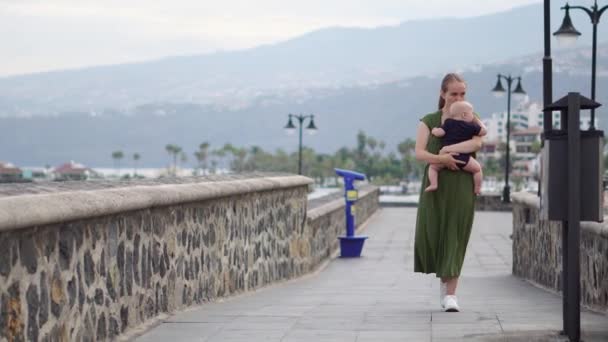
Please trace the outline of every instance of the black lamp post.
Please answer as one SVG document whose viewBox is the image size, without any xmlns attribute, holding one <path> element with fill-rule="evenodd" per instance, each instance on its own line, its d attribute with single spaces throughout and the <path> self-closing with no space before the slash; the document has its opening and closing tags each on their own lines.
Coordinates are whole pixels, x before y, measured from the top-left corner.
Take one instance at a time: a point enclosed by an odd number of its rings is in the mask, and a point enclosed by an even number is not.
<svg viewBox="0 0 608 342">
<path fill-rule="evenodd" d="M 551 51 L 550 28 L 550 0 L 544 0 L 544 46 L 543 69 L 543 108 L 548 108 L 549 104 L 553 103 L 552 96 L 552 66 Z M 552 118 L 552 111 L 547 109 L 544 111 L 543 122 L 543 134 L 542 138 L 544 144 L 545 135 L 552 130 L 553 125 Z M 540 195 L 540 187 L 539 185 L 539 197 Z"/>
<path fill-rule="evenodd" d="M 597 0 L 595 0 L 594 5 L 589 8 L 581 6 L 569 6 L 567 2 L 563 8 L 565 11 L 565 15 L 561 26 L 554 34 L 559 41 L 565 43 L 566 45 L 574 42 L 582 34 L 575 29 L 570 18 L 569 13 L 569 9 L 580 9 L 589 15 L 593 27 L 592 50 L 592 62 L 591 99 L 595 101 L 596 69 L 597 47 L 597 25 L 603 12 L 608 8 L 608 4 L 600 9 L 597 4 Z M 591 117 L 589 130 L 595 130 L 595 107 L 591 111 Z"/>
<path fill-rule="evenodd" d="M 302 126 L 305 119 L 309 118 L 310 121 L 306 129 L 309 134 L 315 134 L 317 129 L 314 123 L 314 115 L 299 115 L 289 114 L 289 119 L 285 129 L 288 134 L 293 134 L 296 128 L 293 123 L 292 118 L 296 118 L 299 123 L 299 146 L 298 169 L 298 174 L 302 175 Z"/>
<path fill-rule="evenodd" d="M 503 191 L 503 202 L 510 203 L 509 169 L 510 160 L 509 156 L 510 148 L 510 115 L 511 97 L 511 93 L 522 96 L 526 94 L 521 85 L 521 77 L 511 77 L 511 75 L 506 76 L 498 73 L 497 78 L 497 83 L 492 91 L 497 97 L 501 97 L 504 94 L 505 90 L 502 85 L 501 78 L 505 79 L 507 83 L 507 94 L 508 98 L 507 103 L 507 112 L 506 135 L 506 148 L 505 171 L 505 185 Z M 511 91 L 511 87 L 514 80 L 519 81 L 513 91 Z"/>
</svg>

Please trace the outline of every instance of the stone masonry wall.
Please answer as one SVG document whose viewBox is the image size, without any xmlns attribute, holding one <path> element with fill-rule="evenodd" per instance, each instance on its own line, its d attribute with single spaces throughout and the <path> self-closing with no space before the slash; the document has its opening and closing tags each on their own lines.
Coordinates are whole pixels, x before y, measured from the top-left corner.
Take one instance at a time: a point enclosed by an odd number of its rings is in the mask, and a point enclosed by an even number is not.
<svg viewBox="0 0 608 342">
<path fill-rule="evenodd" d="M 310 179 L 299 176 L 290 176 L 225 182 L 152 186 L 39 195 L 0 197 L 0 250 L 5 254 L 0 259 L 0 341 L 54 341 L 109 340 L 159 314 L 173 311 L 310 272 L 335 248 L 338 215 L 318 215 L 325 205 L 307 217 L 307 190 Z M 377 190 L 375 199 L 370 195 L 361 200 L 357 219 L 361 222 L 377 208 Z M 46 202 L 46 209 L 37 208 Z"/>
<path fill-rule="evenodd" d="M 484 194 L 476 197 L 475 206 L 475 211 L 511 211 L 512 207 L 511 203 L 504 203 L 502 200 L 502 195 L 492 194 Z"/>
<path fill-rule="evenodd" d="M 518 193 L 513 195 L 513 274 L 531 281 L 545 287 L 558 291 L 562 290 L 562 228 L 561 221 L 548 221 L 539 219 L 539 200 L 537 196 L 530 194 Z M 608 313 L 608 226 L 604 223 L 581 222 L 581 245 L 580 249 L 581 275 L 581 303 L 590 308 Z"/>
</svg>

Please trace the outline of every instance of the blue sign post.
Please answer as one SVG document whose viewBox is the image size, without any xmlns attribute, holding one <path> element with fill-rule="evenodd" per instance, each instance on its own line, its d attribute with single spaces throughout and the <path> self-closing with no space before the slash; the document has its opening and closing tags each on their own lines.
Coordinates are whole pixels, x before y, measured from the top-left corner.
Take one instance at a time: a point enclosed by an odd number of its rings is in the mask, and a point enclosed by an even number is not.
<svg viewBox="0 0 608 342">
<path fill-rule="evenodd" d="M 358 192 L 354 186 L 354 180 L 365 180 L 365 175 L 360 173 L 348 170 L 339 169 L 335 169 L 336 174 L 344 178 L 345 199 L 346 229 L 346 236 L 339 236 L 340 241 L 341 257 L 360 257 L 364 242 L 367 236 L 354 236 L 355 228 L 355 208 L 354 204 L 358 198 Z"/>
</svg>

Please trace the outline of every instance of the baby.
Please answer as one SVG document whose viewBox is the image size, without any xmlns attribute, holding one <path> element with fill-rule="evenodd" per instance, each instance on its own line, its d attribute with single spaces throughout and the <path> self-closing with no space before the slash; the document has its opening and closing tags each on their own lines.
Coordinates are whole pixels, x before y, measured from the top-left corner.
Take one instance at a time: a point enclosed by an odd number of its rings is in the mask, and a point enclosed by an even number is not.
<svg viewBox="0 0 608 342">
<path fill-rule="evenodd" d="M 469 102 L 463 101 L 459 101 L 452 104 L 449 111 L 449 116 L 440 128 L 433 128 L 431 132 L 434 136 L 442 138 L 442 146 L 447 146 L 469 140 L 475 135 L 482 136 L 487 135 L 487 130 L 483 124 L 473 113 L 473 107 Z M 474 184 L 474 193 L 479 195 L 481 191 L 482 175 L 481 165 L 472 157 L 470 153 L 459 153 L 453 157 L 457 160 L 465 162 L 457 165 L 462 169 L 473 174 Z M 426 192 L 438 190 L 438 173 L 444 166 L 440 164 L 430 164 L 428 172 L 429 185 L 425 190 Z M 443 148 L 442 150 L 449 152 L 457 152 Z"/>
</svg>

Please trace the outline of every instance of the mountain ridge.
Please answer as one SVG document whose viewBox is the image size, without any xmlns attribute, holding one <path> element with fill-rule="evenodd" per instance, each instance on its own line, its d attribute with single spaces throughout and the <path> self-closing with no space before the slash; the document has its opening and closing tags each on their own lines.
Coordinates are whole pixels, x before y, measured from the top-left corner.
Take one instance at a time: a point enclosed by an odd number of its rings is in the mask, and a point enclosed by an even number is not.
<svg viewBox="0 0 608 342">
<path fill-rule="evenodd" d="M 455 18 L 409 21 L 393 26 L 374 28 L 327 28 L 318 30 L 281 42 L 243 50 L 203 55 L 169 57 L 147 62 L 105 66 L 0 79 L 0 116 L 31 115 L 59 115 L 64 112 L 77 111 L 99 111 L 109 108 L 128 114 L 135 107 L 152 102 L 190 102 L 228 110 L 240 110 L 252 105 L 258 97 L 278 95 L 296 99 L 308 89 L 336 88 L 354 85 L 373 85 L 428 74 L 437 74 L 456 69 L 464 69 L 472 65 L 485 64 L 517 56 L 542 49 L 542 35 L 542 5 L 534 4 L 488 15 L 466 18 Z M 590 37 L 591 25 L 579 25 L 584 37 Z M 552 11 L 553 18 L 561 18 L 559 7 L 555 5 Z M 608 34 L 608 27 L 599 27 L 599 36 Z M 437 37 L 456 37 L 438 42 Z"/>
</svg>

